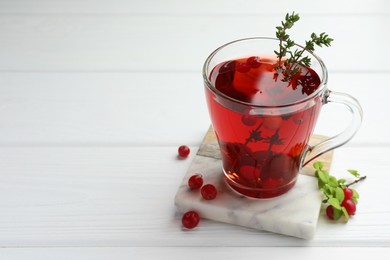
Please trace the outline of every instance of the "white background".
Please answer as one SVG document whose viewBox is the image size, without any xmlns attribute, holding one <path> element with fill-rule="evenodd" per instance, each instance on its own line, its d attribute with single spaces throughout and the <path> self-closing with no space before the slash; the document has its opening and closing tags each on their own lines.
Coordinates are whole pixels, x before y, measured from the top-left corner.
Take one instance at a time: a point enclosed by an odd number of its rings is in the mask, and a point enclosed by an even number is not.
<svg viewBox="0 0 390 260">
<path fill-rule="evenodd" d="M 390 206 L 387 202 L 390 146 L 389 97 L 390 56 L 388 49 L 390 38 L 390 2 L 383 0 L 361 1 L 312 1 L 252 0 L 248 1 L 198 0 L 185 1 L 73 0 L 0 0 L 0 259 L 179 259 L 258 257 L 300 259 L 327 259 L 345 254 L 352 257 L 379 257 L 390 253 Z M 274 36 L 275 29 L 286 12 L 300 12 L 301 20 L 291 32 L 297 42 L 302 42 L 313 32 L 327 32 L 335 40 L 332 47 L 317 51 L 329 69 L 329 89 L 350 94 L 358 98 L 364 110 L 364 120 L 360 131 L 350 143 L 335 152 L 331 173 L 339 177 L 347 177 L 346 170 L 354 167 L 369 178 L 356 188 L 362 193 L 356 216 L 347 224 L 330 222 L 321 214 L 315 238 L 311 242 L 204 220 L 196 230 L 185 232 L 181 230 L 180 217 L 175 211 L 173 199 L 178 186 L 210 123 L 204 98 L 201 70 L 203 62 L 210 52 L 228 41 L 251 36 Z M 348 124 L 349 114 L 344 108 L 330 105 L 324 107 L 315 133 L 335 135 Z M 188 144 L 193 152 L 188 160 L 177 160 L 177 146 Z"/>
</svg>

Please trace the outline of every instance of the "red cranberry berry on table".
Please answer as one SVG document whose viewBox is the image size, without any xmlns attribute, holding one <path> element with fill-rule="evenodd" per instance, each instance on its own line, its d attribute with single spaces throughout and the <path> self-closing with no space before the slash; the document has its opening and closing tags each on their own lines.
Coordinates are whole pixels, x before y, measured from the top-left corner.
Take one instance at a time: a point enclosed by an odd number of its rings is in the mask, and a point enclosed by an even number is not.
<svg viewBox="0 0 390 260">
<path fill-rule="evenodd" d="M 346 200 L 344 200 L 341 205 L 341 206 L 345 207 L 347 211 L 349 216 L 355 215 L 356 211 L 356 204 L 350 199 Z"/>
<path fill-rule="evenodd" d="M 329 205 L 326 209 L 326 213 L 328 217 L 328 218 L 333 220 L 334 218 L 334 211 L 333 206 Z"/>
<path fill-rule="evenodd" d="M 192 229 L 196 227 L 199 224 L 200 218 L 198 213 L 194 211 L 187 211 L 182 217 L 182 223 L 183 227 L 187 228 L 188 229 Z"/>
<path fill-rule="evenodd" d="M 178 149 L 178 153 L 180 157 L 184 158 L 188 157 L 188 156 L 190 152 L 190 151 L 189 147 L 185 145 L 181 145 Z"/>
<path fill-rule="evenodd" d="M 348 188 L 344 188 L 343 190 L 344 194 L 344 200 L 348 200 L 352 198 L 353 196 L 353 192 L 352 190 Z"/>
<path fill-rule="evenodd" d="M 215 186 L 211 184 L 207 184 L 202 187 L 201 192 L 202 197 L 206 200 L 212 200 L 216 198 L 217 194 L 217 190 Z"/>
<path fill-rule="evenodd" d="M 195 174 L 190 177 L 188 181 L 188 185 L 191 190 L 196 190 L 201 188 L 203 184 L 203 179 L 201 174 Z"/>
</svg>

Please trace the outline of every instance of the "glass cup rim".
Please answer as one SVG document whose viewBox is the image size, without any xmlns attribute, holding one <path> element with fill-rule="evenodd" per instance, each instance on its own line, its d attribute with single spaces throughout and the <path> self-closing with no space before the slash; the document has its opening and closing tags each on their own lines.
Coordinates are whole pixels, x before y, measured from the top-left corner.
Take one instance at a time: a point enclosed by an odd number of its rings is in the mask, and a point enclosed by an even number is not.
<svg viewBox="0 0 390 260">
<path fill-rule="evenodd" d="M 327 69 L 324 63 L 321 58 L 311 51 L 305 50 L 309 53 L 315 58 L 320 65 L 322 73 L 321 83 L 320 84 L 316 91 L 315 91 L 306 97 L 301 99 L 298 101 L 286 104 L 280 105 L 260 105 L 242 101 L 229 96 L 225 94 L 220 91 L 213 85 L 209 79 L 207 72 L 210 62 L 216 54 L 225 48 L 236 43 L 247 41 L 258 40 L 268 40 L 279 41 L 279 39 L 271 37 L 250 37 L 234 40 L 222 45 L 213 51 L 206 59 L 203 66 L 202 72 L 205 85 L 213 92 L 217 95 L 236 103 L 252 107 L 263 108 L 288 107 L 303 103 L 314 98 L 325 90 L 328 78 L 328 74 Z M 304 49 L 303 45 L 295 44 L 298 48 Z"/>
</svg>

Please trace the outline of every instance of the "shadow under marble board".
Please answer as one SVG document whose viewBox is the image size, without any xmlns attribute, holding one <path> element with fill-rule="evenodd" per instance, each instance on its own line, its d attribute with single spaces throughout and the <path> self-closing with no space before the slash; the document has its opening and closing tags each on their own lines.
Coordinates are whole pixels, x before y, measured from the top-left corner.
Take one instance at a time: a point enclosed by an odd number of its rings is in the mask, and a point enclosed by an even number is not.
<svg viewBox="0 0 390 260">
<path fill-rule="evenodd" d="M 314 176 L 314 171 L 311 163 L 304 167 L 301 171 L 294 187 L 287 193 L 278 197 L 270 199 L 258 199 L 248 198 L 233 191 L 226 183 L 223 177 L 222 166 L 218 144 L 213 129 L 210 127 L 197 153 L 189 167 L 175 197 L 175 204 L 178 211 L 183 213 L 190 210 L 194 210 L 198 212 L 201 217 L 230 224 L 292 236 L 305 239 L 312 239 L 315 234 L 318 218 L 321 206 L 322 197 L 317 187 L 317 180 Z M 200 194 L 200 190 L 190 190 L 188 187 L 188 178 L 196 173 L 201 173 L 204 180 L 204 184 L 211 183 L 218 189 L 218 196 L 213 200 L 204 200 Z M 329 152 L 317 158 L 324 163 L 324 168 L 329 169 L 333 153 Z M 309 143 L 312 145 L 318 143 L 327 137 L 317 135 L 313 135 Z"/>
</svg>

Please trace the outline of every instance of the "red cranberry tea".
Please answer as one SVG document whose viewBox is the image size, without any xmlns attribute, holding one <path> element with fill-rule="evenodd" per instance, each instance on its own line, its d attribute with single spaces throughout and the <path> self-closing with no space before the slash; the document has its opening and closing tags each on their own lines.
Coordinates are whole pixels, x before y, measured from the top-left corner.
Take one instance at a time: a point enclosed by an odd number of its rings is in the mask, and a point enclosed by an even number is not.
<svg viewBox="0 0 390 260">
<path fill-rule="evenodd" d="M 214 67 L 209 76 L 211 82 L 220 93 L 218 96 L 206 87 L 206 95 L 210 113 L 221 151 L 225 177 L 231 187 L 240 193 L 248 196 L 265 198 L 279 195 L 284 193 L 294 185 L 309 138 L 312 133 L 321 105 L 320 96 L 309 102 L 301 102 L 317 89 L 321 81 L 315 71 L 307 67 L 300 67 L 300 72 L 291 79 L 287 80 L 282 74 L 276 73 L 275 68 L 277 60 L 255 57 L 249 57 L 240 59 L 223 62 Z M 294 106 L 298 103 L 302 103 L 302 106 Z"/>
</svg>

